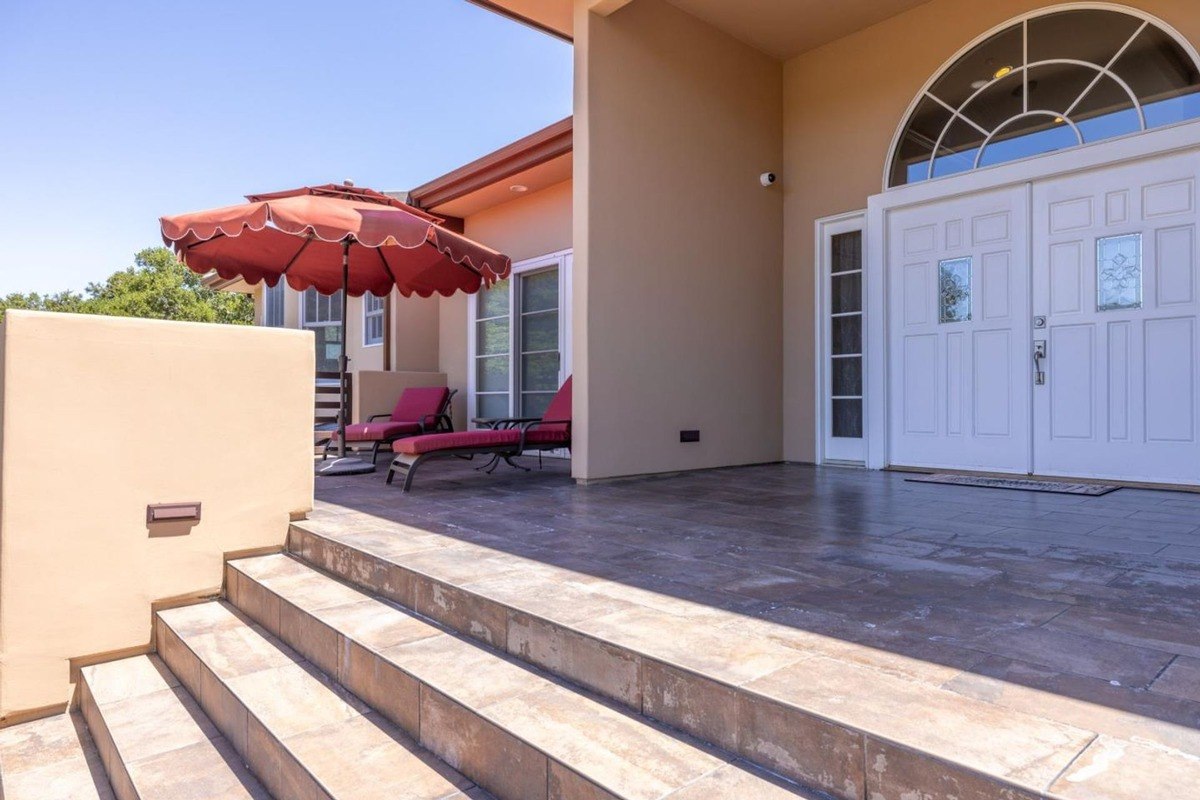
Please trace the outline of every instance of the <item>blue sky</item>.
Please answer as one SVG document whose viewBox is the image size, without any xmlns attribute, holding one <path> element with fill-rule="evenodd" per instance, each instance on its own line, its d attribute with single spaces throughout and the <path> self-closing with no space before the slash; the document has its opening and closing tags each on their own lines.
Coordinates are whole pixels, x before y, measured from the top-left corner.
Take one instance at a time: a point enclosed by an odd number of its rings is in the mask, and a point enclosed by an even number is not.
<svg viewBox="0 0 1200 800">
<path fill-rule="evenodd" d="M 3 0 L 0 13 L 0 292 L 74 290 L 130 264 L 137 249 L 160 244 L 158 216 L 239 202 L 242 194 L 352 178 L 358 185 L 388 190 L 415 186 L 571 114 L 571 50 L 569 45 L 460 0 L 253 0 L 70 2 Z"/>
</svg>

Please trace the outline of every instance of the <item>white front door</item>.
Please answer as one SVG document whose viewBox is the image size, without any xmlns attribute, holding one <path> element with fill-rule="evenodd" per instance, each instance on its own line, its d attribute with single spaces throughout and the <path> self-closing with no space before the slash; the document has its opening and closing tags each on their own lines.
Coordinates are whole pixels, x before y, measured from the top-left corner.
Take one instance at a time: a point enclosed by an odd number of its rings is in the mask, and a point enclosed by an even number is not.
<svg viewBox="0 0 1200 800">
<path fill-rule="evenodd" d="M 1092 171 L 1033 184 L 1033 340 L 1045 343 L 1044 382 L 1034 386 L 1034 469 L 1038 474 L 1116 478 L 1144 481 L 1200 483 L 1200 281 L 1197 268 L 1197 178 L 1200 174 L 1200 153 L 1193 152 Z"/>
<path fill-rule="evenodd" d="M 1025 473 L 1030 469 L 1031 426 L 1029 285 L 1028 186 L 1017 186 L 900 209 L 888 214 L 886 270 L 888 305 L 889 458 L 892 464 Z"/>
</svg>

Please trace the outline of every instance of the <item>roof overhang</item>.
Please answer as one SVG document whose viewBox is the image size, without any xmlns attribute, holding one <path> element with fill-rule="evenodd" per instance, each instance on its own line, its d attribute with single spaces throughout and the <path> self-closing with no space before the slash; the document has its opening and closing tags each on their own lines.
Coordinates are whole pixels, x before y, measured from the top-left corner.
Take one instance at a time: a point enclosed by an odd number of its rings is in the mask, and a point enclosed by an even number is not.
<svg viewBox="0 0 1200 800">
<path fill-rule="evenodd" d="M 467 0 L 473 4 L 503 15 L 548 34 L 569 41 L 573 41 L 573 3 L 569 0 Z"/>
<path fill-rule="evenodd" d="M 567 118 L 410 191 L 408 199 L 413 205 L 443 216 L 463 218 L 484 209 L 516 198 L 512 187 L 522 187 L 525 192 L 532 192 L 570 179 L 572 172 L 573 118 Z"/>
<path fill-rule="evenodd" d="M 929 0 L 841 0 L 835 3 L 823 0 L 666 0 L 672 4 L 734 37 L 780 60 L 785 60 L 870 26 L 922 4 Z M 573 37 L 573 0 L 469 0 L 479 5 L 568 40 Z M 641 0 L 588 0 L 591 12 L 606 15 Z"/>
<path fill-rule="evenodd" d="M 254 289 L 240 277 L 228 279 L 222 278 L 214 270 L 201 277 L 201 286 L 217 291 L 227 291 L 248 294 L 253 293 Z"/>
</svg>

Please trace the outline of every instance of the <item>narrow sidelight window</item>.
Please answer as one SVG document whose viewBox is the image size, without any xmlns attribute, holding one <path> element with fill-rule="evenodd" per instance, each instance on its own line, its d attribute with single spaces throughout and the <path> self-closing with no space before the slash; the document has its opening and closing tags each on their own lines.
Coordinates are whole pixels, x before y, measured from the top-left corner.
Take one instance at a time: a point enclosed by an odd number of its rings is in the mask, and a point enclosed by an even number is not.
<svg viewBox="0 0 1200 800">
<path fill-rule="evenodd" d="M 830 239 L 830 380 L 830 416 L 831 433 L 834 438 L 861 439 L 863 435 L 863 340 L 862 265 L 863 243 L 861 230 L 832 235 Z"/>
</svg>

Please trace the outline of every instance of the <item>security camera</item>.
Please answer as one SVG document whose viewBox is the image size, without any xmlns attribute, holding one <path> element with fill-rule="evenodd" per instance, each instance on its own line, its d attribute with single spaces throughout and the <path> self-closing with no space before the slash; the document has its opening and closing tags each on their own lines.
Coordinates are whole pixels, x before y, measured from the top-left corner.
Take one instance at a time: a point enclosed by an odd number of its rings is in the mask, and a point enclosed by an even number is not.
<svg viewBox="0 0 1200 800">
<path fill-rule="evenodd" d="M 772 172 L 766 172 L 760 175 L 760 184 L 764 187 L 769 187 L 773 185 L 777 182 L 777 175 Z"/>
</svg>

